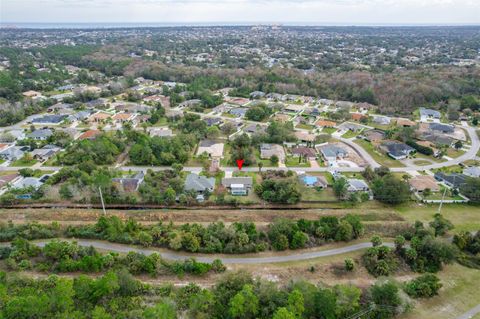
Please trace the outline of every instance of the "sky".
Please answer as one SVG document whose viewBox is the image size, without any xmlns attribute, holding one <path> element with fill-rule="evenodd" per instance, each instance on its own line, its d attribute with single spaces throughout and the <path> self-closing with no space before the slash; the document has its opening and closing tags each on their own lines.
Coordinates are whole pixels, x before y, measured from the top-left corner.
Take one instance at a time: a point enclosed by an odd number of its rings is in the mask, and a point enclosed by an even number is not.
<svg viewBox="0 0 480 319">
<path fill-rule="evenodd" d="M 0 0 L 0 22 L 4 24 L 13 22 L 24 23 L 40 22 L 45 23 L 176 23 L 193 24 L 197 23 L 240 24 L 272 23 L 318 25 L 336 24 L 341 25 L 382 25 L 399 24 L 403 25 L 420 24 L 480 24 L 480 0 L 275 0 L 271 1 L 267 0 Z"/>
</svg>

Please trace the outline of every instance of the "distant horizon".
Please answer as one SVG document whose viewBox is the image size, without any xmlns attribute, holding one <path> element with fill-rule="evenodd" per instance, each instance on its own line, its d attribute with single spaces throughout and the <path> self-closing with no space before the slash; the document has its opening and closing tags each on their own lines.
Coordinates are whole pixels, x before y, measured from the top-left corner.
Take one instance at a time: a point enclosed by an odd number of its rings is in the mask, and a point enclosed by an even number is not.
<svg viewBox="0 0 480 319">
<path fill-rule="evenodd" d="M 223 21 L 201 22 L 81 22 L 14 22 L 7 22 L 1 21 L 0 28 L 5 29 L 11 28 L 26 29 L 37 29 L 62 28 L 66 27 L 71 28 L 123 28 L 135 28 L 142 27 L 146 28 L 153 27 L 227 27 L 243 26 L 245 27 L 252 26 L 274 26 L 297 27 L 463 27 L 461 26 L 469 27 L 480 26 L 479 22 L 465 23 L 368 23 L 354 22 L 350 23 L 320 22 L 251 22 L 247 21 L 243 22 L 227 22 Z"/>
</svg>

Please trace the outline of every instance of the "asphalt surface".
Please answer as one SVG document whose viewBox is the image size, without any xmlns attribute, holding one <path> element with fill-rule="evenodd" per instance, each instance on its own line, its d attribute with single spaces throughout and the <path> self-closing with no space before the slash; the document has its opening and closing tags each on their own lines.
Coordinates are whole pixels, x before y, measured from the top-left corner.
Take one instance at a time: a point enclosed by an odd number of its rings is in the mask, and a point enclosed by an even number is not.
<svg viewBox="0 0 480 319">
<path fill-rule="evenodd" d="M 359 243 L 343 247 L 325 250 L 321 250 L 298 253 L 292 252 L 291 254 L 277 253 L 273 256 L 257 257 L 243 257 L 240 255 L 233 255 L 229 256 L 223 255 L 216 255 L 208 256 L 202 255 L 168 251 L 145 248 L 102 241 L 83 239 L 74 239 L 76 240 L 65 239 L 69 241 L 76 241 L 80 246 L 89 247 L 91 246 L 97 249 L 121 253 L 137 252 L 147 255 L 158 253 L 163 258 L 167 260 L 180 261 L 194 257 L 198 262 L 212 263 L 215 259 L 219 259 L 225 264 L 260 264 L 307 260 L 321 257 L 325 257 L 343 254 L 360 250 L 372 247 L 370 242 Z M 39 240 L 34 242 L 37 246 L 42 247 L 51 240 Z M 385 246 L 394 247 L 394 243 L 384 243 Z"/>
<path fill-rule="evenodd" d="M 480 305 L 477 305 L 477 306 L 469 310 L 463 314 L 455 318 L 456 319 L 469 319 L 473 318 L 476 314 L 480 313 Z"/>
</svg>

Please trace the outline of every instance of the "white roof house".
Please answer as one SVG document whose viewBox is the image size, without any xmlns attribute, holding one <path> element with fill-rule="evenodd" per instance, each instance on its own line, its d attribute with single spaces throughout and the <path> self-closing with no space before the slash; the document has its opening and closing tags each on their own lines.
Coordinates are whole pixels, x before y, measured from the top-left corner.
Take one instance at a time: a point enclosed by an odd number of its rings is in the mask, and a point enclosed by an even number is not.
<svg viewBox="0 0 480 319">
<path fill-rule="evenodd" d="M 215 158 L 221 158 L 223 155 L 224 147 L 224 143 L 217 142 L 212 140 L 204 140 L 200 142 L 197 152 L 197 155 L 200 155 L 204 153 L 207 153 L 210 157 Z"/>
</svg>

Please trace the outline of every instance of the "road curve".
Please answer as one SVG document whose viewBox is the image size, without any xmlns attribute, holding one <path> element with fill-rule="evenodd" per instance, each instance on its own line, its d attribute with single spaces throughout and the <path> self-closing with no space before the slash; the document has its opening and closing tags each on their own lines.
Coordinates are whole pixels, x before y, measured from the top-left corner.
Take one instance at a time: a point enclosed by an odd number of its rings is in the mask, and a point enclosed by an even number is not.
<svg viewBox="0 0 480 319">
<path fill-rule="evenodd" d="M 480 305 L 477 305 L 477 306 L 469 310 L 463 314 L 455 318 L 456 319 L 469 319 L 473 318 L 476 314 L 480 313 Z"/>
<path fill-rule="evenodd" d="M 274 263 L 306 260 L 321 257 L 325 257 L 343 254 L 368 248 L 372 246 L 371 242 L 366 242 L 350 245 L 343 247 L 325 250 L 312 251 L 300 253 L 282 254 L 278 253 L 274 256 L 256 257 L 243 257 L 240 255 L 225 256 L 227 255 L 215 255 L 209 256 L 169 251 L 144 248 L 133 246 L 102 241 L 83 239 L 65 239 L 69 241 L 76 241 L 78 245 L 87 247 L 91 246 L 97 249 L 121 253 L 136 252 L 148 255 L 155 253 L 159 253 L 164 259 L 168 260 L 179 261 L 188 259 L 193 257 L 200 262 L 211 263 L 214 259 L 219 259 L 225 264 L 255 264 Z M 51 240 L 38 240 L 33 242 L 38 246 L 42 247 Z M 394 243 L 384 243 L 385 246 L 394 247 Z"/>
</svg>

